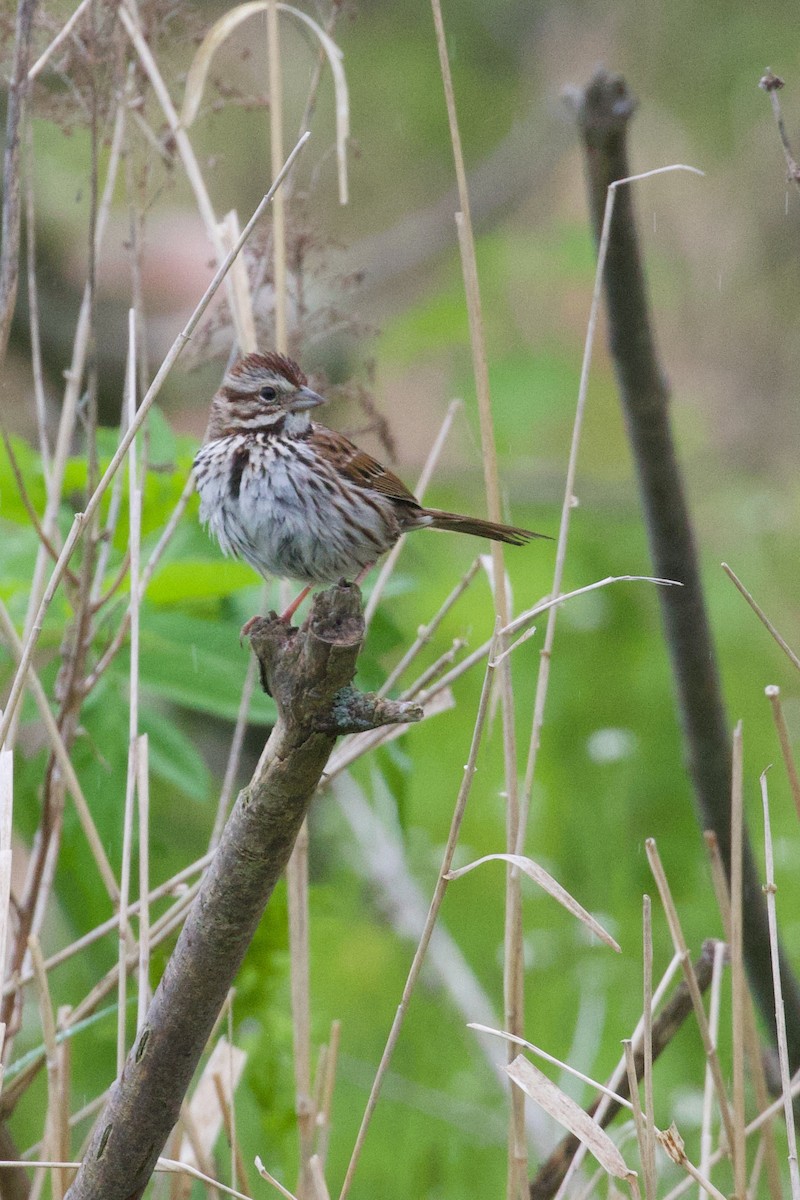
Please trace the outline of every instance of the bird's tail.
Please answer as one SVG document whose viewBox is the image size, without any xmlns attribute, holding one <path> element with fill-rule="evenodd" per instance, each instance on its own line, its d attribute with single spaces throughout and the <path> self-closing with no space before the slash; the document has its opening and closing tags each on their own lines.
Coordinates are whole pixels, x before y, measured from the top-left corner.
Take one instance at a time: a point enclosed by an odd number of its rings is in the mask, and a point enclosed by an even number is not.
<svg viewBox="0 0 800 1200">
<path fill-rule="evenodd" d="M 496 523 L 486 520 L 433 509 L 426 509 L 426 515 L 431 518 L 430 527 L 437 529 L 455 531 L 506 543 L 512 545 L 522 545 L 535 538 L 543 538 L 549 540 L 548 536 L 525 529 Z"/>
</svg>

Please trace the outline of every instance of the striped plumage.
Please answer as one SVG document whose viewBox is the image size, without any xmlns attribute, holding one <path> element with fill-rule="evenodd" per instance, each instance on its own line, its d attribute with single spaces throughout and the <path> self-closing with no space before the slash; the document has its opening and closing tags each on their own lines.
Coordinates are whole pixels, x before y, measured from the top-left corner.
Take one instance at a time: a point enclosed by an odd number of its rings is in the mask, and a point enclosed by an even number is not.
<svg viewBox="0 0 800 1200">
<path fill-rule="evenodd" d="M 421 506 L 401 481 L 343 436 L 311 420 L 308 412 L 325 401 L 307 387 L 307 380 L 295 362 L 279 354 L 249 354 L 233 366 L 213 400 L 206 439 L 194 462 L 194 473 L 201 501 L 200 515 L 225 552 L 245 559 L 262 575 L 296 579 L 308 584 L 325 584 L 360 576 L 406 532 L 423 527 L 454 530 L 518 545 L 542 534 Z"/>
</svg>

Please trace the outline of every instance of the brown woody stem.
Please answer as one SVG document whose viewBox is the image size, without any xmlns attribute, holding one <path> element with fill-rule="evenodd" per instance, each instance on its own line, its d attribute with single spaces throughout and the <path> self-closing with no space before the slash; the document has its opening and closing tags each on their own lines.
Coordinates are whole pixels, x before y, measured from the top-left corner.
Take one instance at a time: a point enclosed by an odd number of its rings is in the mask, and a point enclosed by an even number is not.
<svg viewBox="0 0 800 1200">
<path fill-rule="evenodd" d="M 342 584 L 316 596 L 309 618 L 300 630 L 289 627 L 273 616 L 254 624 L 250 641 L 260 663 L 263 680 L 275 698 L 280 715 L 251 782 L 239 796 L 127 1062 L 96 1125 L 81 1168 L 67 1195 L 70 1200 L 137 1200 L 142 1195 L 162 1149 L 180 1113 L 180 1106 L 213 1026 L 273 890 L 284 869 L 338 733 L 421 719 L 418 705 L 381 699 L 357 692 L 351 687 L 364 630 L 359 589 Z"/>
<path fill-rule="evenodd" d="M 632 187 L 619 187 L 612 220 L 604 280 L 610 346 L 637 472 L 655 575 L 683 583 L 683 587 L 659 589 L 659 599 L 680 713 L 686 755 L 693 784 L 701 830 L 712 829 L 717 837 L 729 881 L 731 865 L 731 751 L 730 726 L 722 698 L 716 655 L 707 614 L 693 530 L 669 418 L 669 389 L 659 362 L 652 329 L 649 301 L 637 236 Z M 636 105 L 623 79 L 600 69 L 585 90 L 573 95 L 585 152 L 591 210 L 596 238 L 600 235 L 609 184 L 630 175 L 625 136 Z M 766 907 L 749 839 L 745 833 L 743 852 L 743 950 L 751 991 L 775 1041 L 775 1016 Z M 791 1070 L 800 1066 L 800 988 L 782 952 L 781 967 Z"/>
</svg>

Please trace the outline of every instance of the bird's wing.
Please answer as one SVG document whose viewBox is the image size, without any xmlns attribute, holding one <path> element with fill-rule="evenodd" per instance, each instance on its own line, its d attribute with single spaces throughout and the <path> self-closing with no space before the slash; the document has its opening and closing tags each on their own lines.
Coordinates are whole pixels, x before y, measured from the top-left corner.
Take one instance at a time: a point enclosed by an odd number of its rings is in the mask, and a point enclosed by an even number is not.
<svg viewBox="0 0 800 1200">
<path fill-rule="evenodd" d="M 333 463 L 337 471 L 349 482 L 361 487 L 370 489 L 397 501 L 419 507 L 418 501 L 402 481 L 370 455 L 359 448 L 343 435 L 314 423 L 308 438 L 310 444 Z"/>
</svg>

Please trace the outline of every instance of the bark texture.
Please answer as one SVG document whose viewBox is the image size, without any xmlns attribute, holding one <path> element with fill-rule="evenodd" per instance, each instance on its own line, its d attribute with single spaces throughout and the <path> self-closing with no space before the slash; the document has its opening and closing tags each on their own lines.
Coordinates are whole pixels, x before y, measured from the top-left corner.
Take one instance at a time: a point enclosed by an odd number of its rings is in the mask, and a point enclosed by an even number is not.
<svg viewBox="0 0 800 1200">
<path fill-rule="evenodd" d="M 659 588 L 658 593 L 681 719 L 686 758 L 693 785 L 701 828 L 716 833 L 729 881 L 731 861 L 731 748 L 730 725 L 722 698 L 717 661 L 706 608 L 695 541 L 668 411 L 669 389 L 658 358 L 636 228 L 632 185 L 617 189 L 604 278 L 610 346 L 636 467 L 655 575 L 682 582 L 682 588 Z M 600 236 L 609 184 L 630 175 L 627 150 L 627 128 L 637 105 L 622 78 L 600 69 L 585 89 L 573 96 L 584 146 L 592 217 L 596 239 Z M 776 1033 L 766 906 L 749 840 L 745 833 L 743 861 L 743 921 L 744 955 L 751 991 L 775 1042 Z M 782 952 L 781 967 L 791 1070 L 800 1066 L 800 988 Z"/>
<path fill-rule="evenodd" d="M 288 628 L 274 616 L 256 623 L 251 632 L 251 645 L 261 664 L 262 680 L 276 700 L 279 717 L 250 784 L 240 793 L 213 859 L 123 1070 L 96 1125 L 81 1167 L 66 1196 L 71 1200 L 139 1200 L 178 1116 L 181 1104 L 215 1021 L 276 883 L 284 869 L 337 735 L 380 725 L 418 720 L 422 712 L 416 705 L 377 699 L 355 691 L 351 685 L 364 632 L 359 589 L 342 584 L 316 596 L 309 618 L 301 629 Z"/>
</svg>

